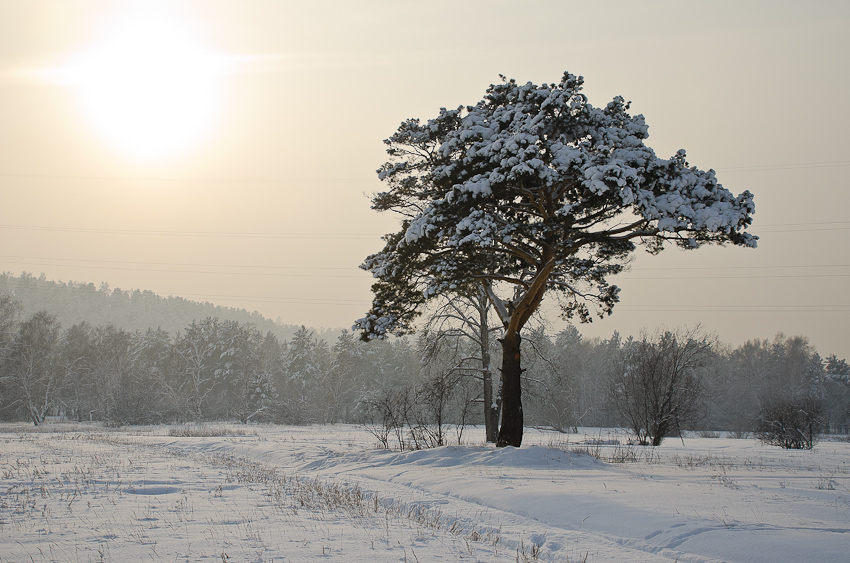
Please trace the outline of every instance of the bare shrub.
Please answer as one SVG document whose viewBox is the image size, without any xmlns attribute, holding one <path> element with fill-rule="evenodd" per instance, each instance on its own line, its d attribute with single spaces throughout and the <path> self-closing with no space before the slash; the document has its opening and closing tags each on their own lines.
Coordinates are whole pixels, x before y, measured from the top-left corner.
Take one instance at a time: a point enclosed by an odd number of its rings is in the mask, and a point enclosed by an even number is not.
<svg viewBox="0 0 850 563">
<path fill-rule="evenodd" d="M 170 427 L 167 435 L 174 437 L 211 437 L 234 436 L 243 435 L 244 431 L 237 431 L 232 428 L 224 426 L 215 426 L 203 424 L 196 425 L 194 424 L 189 424 L 185 425 Z"/>
<path fill-rule="evenodd" d="M 699 419 L 703 406 L 703 372 L 710 364 L 713 358 L 714 339 L 703 335 L 700 327 L 687 330 L 660 332 L 652 336 L 644 334 L 640 341 L 630 341 L 624 346 L 622 370 L 613 382 L 610 392 L 612 402 L 635 435 L 639 444 L 658 446 L 666 436 L 676 435 Z"/>
<path fill-rule="evenodd" d="M 802 398 L 776 398 L 765 403 L 760 407 L 756 424 L 756 437 L 764 443 L 779 446 L 786 449 L 811 449 L 814 445 L 823 428 L 822 409 L 822 404 L 820 400 L 809 397 Z"/>
<path fill-rule="evenodd" d="M 425 379 L 420 385 L 377 391 L 367 395 L 361 402 L 361 409 L 364 414 L 363 426 L 377 439 L 380 447 L 389 449 L 391 437 L 394 435 L 398 450 L 416 450 L 447 445 L 449 426 L 454 425 L 459 444 L 470 413 L 475 394 L 470 383 L 463 374 L 455 370 L 439 371 Z"/>
<path fill-rule="evenodd" d="M 404 429 L 405 423 L 409 418 L 411 403 L 409 389 L 387 389 L 370 393 L 361 402 L 365 417 L 363 425 L 379 442 L 380 447 L 389 449 L 390 434 L 395 434 L 399 448 L 403 450 L 405 443 Z"/>
</svg>

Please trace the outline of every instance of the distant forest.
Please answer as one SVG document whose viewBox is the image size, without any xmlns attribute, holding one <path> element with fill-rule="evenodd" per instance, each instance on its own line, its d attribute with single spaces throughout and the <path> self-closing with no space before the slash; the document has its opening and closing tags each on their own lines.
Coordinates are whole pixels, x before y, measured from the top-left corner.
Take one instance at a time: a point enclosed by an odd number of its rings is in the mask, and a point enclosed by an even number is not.
<svg viewBox="0 0 850 563">
<path fill-rule="evenodd" d="M 256 311 L 218 306 L 210 303 L 193 301 L 179 297 L 162 297 L 150 291 L 135 290 L 129 291 L 111 287 L 104 283 L 97 287 L 93 283 L 50 281 L 42 273 L 38 278 L 26 272 L 18 276 L 3 272 L 0 277 L 0 295 L 7 295 L 13 298 L 20 304 L 22 317 L 28 317 L 41 310 L 45 310 L 54 315 L 63 327 L 69 327 L 84 321 L 94 326 L 110 324 L 130 332 L 145 331 L 150 328 L 159 329 L 172 334 L 184 330 L 192 321 L 210 317 L 252 325 L 262 332 L 270 332 L 282 340 L 289 340 L 300 326 L 285 324 L 268 319 Z M 313 328 L 319 337 L 331 339 L 337 336 L 342 328 Z"/>
<path fill-rule="evenodd" d="M 301 424 L 346 422 L 366 424 L 384 445 L 395 439 L 400 447 L 417 447 L 446 443 L 452 426 L 459 434 L 466 424 L 487 424 L 488 436 L 499 413 L 500 326 L 488 323 L 489 311 L 485 302 L 453 295 L 410 337 L 365 342 L 348 330 L 323 331 L 274 323 L 255 313 L 139 291 L 129 292 L 86 284 L 54 282 L 24 274 L 19 277 L 0 275 L 0 420 L 27 420 L 37 425 L 52 417 L 117 425 L 223 420 Z M 573 325 L 552 335 L 541 322 L 523 333 L 523 385 L 525 423 L 567 432 L 580 426 L 629 428 L 640 443 L 656 444 L 685 430 L 725 431 L 741 436 L 794 426 L 795 436 L 779 435 L 774 441 L 811 447 L 816 433 L 850 433 L 850 367 L 844 359 L 820 356 L 805 337 L 778 335 L 772 340 L 754 340 L 733 348 L 695 327 L 630 336 L 585 339 Z"/>
</svg>

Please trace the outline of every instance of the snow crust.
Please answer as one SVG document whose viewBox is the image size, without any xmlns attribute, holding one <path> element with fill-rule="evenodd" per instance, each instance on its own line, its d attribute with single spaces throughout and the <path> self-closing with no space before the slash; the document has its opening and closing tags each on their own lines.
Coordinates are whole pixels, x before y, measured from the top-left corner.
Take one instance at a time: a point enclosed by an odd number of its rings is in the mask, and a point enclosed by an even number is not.
<svg viewBox="0 0 850 563">
<path fill-rule="evenodd" d="M 371 434 L 352 426 L 283 427 L 234 425 L 234 435 L 203 437 L 173 437 L 162 427 L 121 431 L 85 430 L 34 433 L 22 426 L 0 428 L 0 561 L 41 560 L 212 560 L 267 561 L 415 561 L 516 561 L 518 551 L 539 545 L 541 561 L 684 562 L 830 562 L 846 560 L 850 520 L 850 442 L 824 441 L 811 451 L 789 452 L 744 439 L 687 437 L 684 444 L 670 439 L 657 449 L 638 448 L 641 461 L 611 464 L 571 450 L 586 449 L 604 456 L 625 452 L 622 435 L 596 429 L 575 436 L 528 431 L 525 447 L 496 449 L 482 444 L 483 429 L 465 432 L 465 445 L 404 452 L 374 449 Z M 234 469 L 244 470 L 234 459 L 309 482 L 319 481 L 357 489 L 419 518 L 371 518 L 326 508 L 315 510 L 277 499 L 259 482 L 239 481 Z M 452 534 L 451 529 L 475 530 L 478 536 Z M 440 520 L 441 526 L 427 527 L 428 518 Z"/>
</svg>

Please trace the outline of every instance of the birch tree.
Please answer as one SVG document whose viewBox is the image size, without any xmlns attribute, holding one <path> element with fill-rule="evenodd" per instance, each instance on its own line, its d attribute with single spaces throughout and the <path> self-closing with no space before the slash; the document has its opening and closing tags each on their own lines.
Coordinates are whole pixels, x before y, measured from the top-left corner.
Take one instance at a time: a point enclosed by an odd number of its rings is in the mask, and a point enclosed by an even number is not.
<svg viewBox="0 0 850 563">
<path fill-rule="evenodd" d="M 44 311 L 39 311 L 30 318 L 20 324 L 10 356 L 4 365 L 4 379 L 16 395 L 26 411 L 28 417 L 35 426 L 42 424 L 51 408 L 58 409 L 58 401 L 61 391 L 62 379 L 57 360 L 57 346 L 60 335 L 60 326 L 56 317 Z"/>
<path fill-rule="evenodd" d="M 477 286 L 475 293 L 467 295 L 460 294 L 447 296 L 430 317 L 423 330 L 426 336 L 425 361 L 440 355 L 445 355 L 448 350 L 452 360 L 449 370 L 471 375 L 481 381 L 481 400 L 485 430 L 486 441 L 495 443 L 497 438 L 501 397 L 501 390 L 497 380 L 494 386 L 491 345 L 494 333 L 501 330 L 501 326 L 492 326 L 490 317 L 491 309 L 489 299 L 483 286 Z M 460 340 L 468 342 L 471 346 L 461 346 Z"/>
<path fill-rule="evenodd" d="M 182 336 L 178 338 L 175 344 L 175 349 L 181 358 L 183 366 L 183 377 L 179 388 L 186 400 L 186 407 L 190 416 L 197 421 L 204 420 L 206 406 L 215 381 L 215 364 L 219 358 L 220 354 L 216 354 L 218 346 L 218 318 L 207 318 L 201 321 L 193 321 L 187 328 Z"/>
</svg>

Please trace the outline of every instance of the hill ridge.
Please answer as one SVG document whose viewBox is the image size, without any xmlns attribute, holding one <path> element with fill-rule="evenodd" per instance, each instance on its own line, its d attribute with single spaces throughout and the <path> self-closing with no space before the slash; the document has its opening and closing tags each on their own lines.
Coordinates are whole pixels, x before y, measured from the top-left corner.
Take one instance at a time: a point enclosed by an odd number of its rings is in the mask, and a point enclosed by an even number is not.
<svg viewBox="0 0 850 563">
<path fill-rule="evenodd" d="M 23 317 L 27 318 L 41 309 L 56 315 L 63 327 L 69 327 L 84 321 L 96 326 L 110 324 L 132 332 L 160 328 L 172 334 L 183 331 L 192 321 L 210 317 L 236 321 L 242 324 L 251 324 L 264 332 L 272 332 L 282 341 L 288 341 L 302 325 L 288 324 L 267 318 L 257 311 L 216 305 L 207 301 L 195 301 L 177 296 L 161 296 L 149 290 L 113 288 L 103 282 L 99 287 L 89 282 L 48 280 L 43 273 L 37 277 L 25 271 L 19 276 L 4 271 L 0 276 L 0 294 L 9 295 L 20 303 Z M 333 341 L 342 328 L 308 327 L 321 339 Z"/>
</svg>

